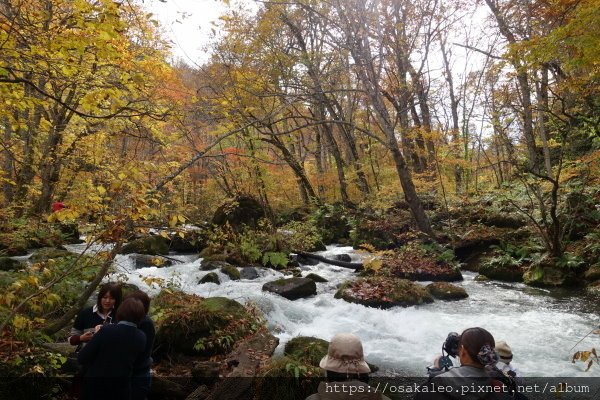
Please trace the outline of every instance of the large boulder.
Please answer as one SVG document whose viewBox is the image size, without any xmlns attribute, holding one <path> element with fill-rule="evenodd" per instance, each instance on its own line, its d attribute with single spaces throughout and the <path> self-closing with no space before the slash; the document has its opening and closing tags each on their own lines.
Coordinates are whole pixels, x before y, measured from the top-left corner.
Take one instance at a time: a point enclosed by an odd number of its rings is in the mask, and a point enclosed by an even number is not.
<svg viewBox="0 0 600 400">
<path fill-rule="evenodd" d="M 587 282 L 591 282 L 598 281 L 600 280 L 600 264 L 591 267 L 585 272 L 584 277 Z"/>
<path fill-rule="evenodd" d="M 155 346 L 168 354 L 181 354 L 195 356 L 209 356 L 228 353 L 239 340 L 254 332 L 263 326 L 258 317 L 248 312 L 245 307 L 233 300 L 222 297 L 201 298 L 201 297 L 180 292 L 168 292 L 164 291 L 154 299 L 153 304 L 160 312 L 161 316 L 157 322 L 157 328 Z"/>
<path fill-rule="evenodd" d="M 445 282 L 435 282 L 430 284 L 426 287 L 433 297 L 440 300 L 458 300 L 463 299 L 469 297 L 464 288 Z"/>
<path fill-rule="evenodd" d="M 14 271 L 19 270 L 25 268 L 26 265 L 20 261 L 7 257 L 0 257 L 0 271 Z"/>
<path fill-rule="evenodd" d="M 304 277 L 312 280 L 318 283 L 321 283 L 328 282 L 328 280 L 324 278 L 317 274 L 313 273 L 310 273 Z"/>
<path fill-rule="evenodd" d="M 52 248 L 42 248 L 35 251 L 34 254 L 28 259 L 33 263 L 43 262 L 52 259 L 62 258 L 63 257 L 74 256 L 74 254 L 64 249 Z"/>
<path fill-rule="evenodd" d="M 550 258 L 546 258 L 537 263 L 530 266 L 528 270 L 524 273 L 523 278 L 524 283 L 531 286 L 544 287 L 573 286 L 578 284 L 577 276 L 574 271 L 568 268 L 558 266 L 554 260 Z"/>
<path fill-rule="evenodd" d="M 240 280 L 241 276 L 240 271 L 235 267 L 231 265 L 225 265 L 227 266 L 222 266 L 220 270 L 223 274 L 227 275 L 231 280 Z"/>
<path fill-rule="evenodd" d="M 234 199 L 227 201 L 218 208 L 215 213 L 212 221 L 215 225 L 222 226 L 228 223 L 234 229 L 239 230 L 244 225 L 254 228 L 256 228 L 259 220 L 265 217 L 265 211 L 261 204 L 254 198 L 247 196 L 241 196 Z"/>
<path fill-rule="evenodd" d="M 199 280 L 198 284 L 211 283 L 220 284 L 220 280 L 218 276 L 215 272 L 209 272 Z"/>
<path fill-rule="evenodd" d="M 319 265 L 320 261 L 313 258 L 302 256 L 304 255 L 296 255 L 292 256 L 292 262 L 296 262 L 299 264 L 303 265 L 314 266 Z"/>
<path fill-rule="evenodd" d="M 151 235 L 149 236 L 143 237 L 132 241 L 123 246 L 121 250 L 121 254 L 129 254 L 133 253 L 153 255 L 169 255 L 169 240 L 159 235 Z"/>
<path fill-rule="evenodd" d="M 239 272 L 240 276 L 241 279 L 252 280 L 257 279 L 259 276 L 257 269 L 254 267 L 246 267 L 241 269 Z"/>
<path fill-rule="evenodd" d="M 207 271 L 208 270 L 220 269 L 224 267 L 232 267 L 232 265 L 227 262 L 223 261 L 215 261 L 203 259 L 201 263 L 201 270 Z"/>
<path fill-rule="evenodd" d="M 152 267 L 167 267 L 173 265 L 173 261 L 164 257 L 144 254 L 136 254 L 132 256 L 136 269 Z"/>
<path fill-rule="evenodd" d="M 335 298 L 340 298 L 348 302 L 360 304 L 368 307 L 381 308 L 385 309 L 397 306 L 402 306 L 404 307 L 433 302 L 433 298 L 426 288 L 420 285 L 405 279 L 382 277 L 365 277 L 352 281 L 344 282 L 335 294 Z"/>
<path fill-rule="evenodd" d="M 492 257 L 483 262 L 479 267 L 478 272 L 481 274 L 486 276 L 491 279 L 508 282 L 522 282 L 524 273 L 526 268 L 520 264 L 517 260 L 509 257 Z"/>
<path fill-rule="evenodd" d="M 264 284 L 261 290 L 277 294 L 290 300 L 293 300 L 310 296 L 316 294 L 316 286 L 315 281 L 306 278 L 294 277 L 295 278 L 280 279 L 270 282 Z"/>
</svg>

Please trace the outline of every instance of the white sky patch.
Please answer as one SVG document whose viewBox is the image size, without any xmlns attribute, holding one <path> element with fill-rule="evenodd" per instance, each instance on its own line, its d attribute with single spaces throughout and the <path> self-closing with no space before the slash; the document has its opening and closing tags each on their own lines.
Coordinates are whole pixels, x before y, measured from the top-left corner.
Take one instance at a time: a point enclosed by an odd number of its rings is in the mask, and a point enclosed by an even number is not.
<svg viewBox="0 0 600 400">
<path fill-rule="evenodd" d="M 153 14 L 153 18 L 157 20 L 164 30 L 166 38 L 171 41 L 171 48 L 174 60 L 180 60 L 192 66 L 203 64 L 208 60 L 210 55 L 207 50 L 207 46 L 210 40 L 211 30 L 217 28 L 212 24 L 217 22 L 219 17 L 226 11 L 227 7 L 221 0 L 145 0 L 140 4 L 149 12 Z"/>
</svg>

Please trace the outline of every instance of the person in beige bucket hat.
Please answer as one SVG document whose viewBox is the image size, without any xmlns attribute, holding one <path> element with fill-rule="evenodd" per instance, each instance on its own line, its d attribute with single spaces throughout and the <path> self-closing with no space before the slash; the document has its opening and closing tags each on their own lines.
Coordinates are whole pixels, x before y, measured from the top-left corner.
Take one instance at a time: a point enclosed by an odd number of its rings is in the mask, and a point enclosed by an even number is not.
<svg viewBox="0 0 600 400">
<path fill-rule="evenodd" d="M 321 382 L 316 393 L 306 398 L 306 400 L 340 400 L 344 399 L 361 400 L 390 400 L 389 398 L 380 393 L 368 385 L 368 375 L 371 371 L 370 366 L 365 362 L 362 344 L 360 340 L 356 335 L 349 333 L 339 333 L 334 336 L 329 345 L 327 355 L 322 358 L 319 364 L 321 368 L 325 370 L 328 382 Z M 345 389 L 341 389 L 343 384 Z"/>
<path fill-rule="evenodd" d="M 516 369 L 512 363 L 513 355 L 511 347 L 504 341 L 498 341 L 495 346 L 495 350 L 498 356 L 498 362 L 496 367 L 506 375 L 510 376 L 515 378 L 521 375 L 517 368 Z"/>
</svg>

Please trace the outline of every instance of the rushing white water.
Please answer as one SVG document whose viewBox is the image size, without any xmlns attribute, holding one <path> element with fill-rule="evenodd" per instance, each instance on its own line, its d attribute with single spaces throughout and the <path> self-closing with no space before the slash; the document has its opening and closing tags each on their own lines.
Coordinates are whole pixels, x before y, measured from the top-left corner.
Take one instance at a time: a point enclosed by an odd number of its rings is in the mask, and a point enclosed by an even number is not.
<svg viewBox="0 0 600 400">
<path fill-rule="evenodd" d="M 362 339 L 367 360 L 379 366 L 387 373 L 408 376 L 420 376 L 425 374 L 425 368 L 440 351 L 442 343 L 450 330 L 459 332 L 469 327 L 480 326 L 490 331 L 497 340 L 504 340 L 512 347 L 516 366 L 527 376 L 571 376 L 600 377 L 600 368 L 596 365 L 587 373 L 583 363 L 570 363 L 570 356 L 576 351 L 600 347 L 600 336 L 589 335 L 571 351 L 578 341 L 600 324 L 600 318 L 597 313 L 582 306 L 580 298 L 567 297 L 560 299 L 551 291 L 531 288 L 521 284 L 509 284 L 497 282 L 475 282 L 473 273 L 463 273 L 465 280 L 456 284 L 465 288 L 469 295 L 468 299 L 453 302 L 437 301 L 433 304 L 404 308 L 398 307 L 382 310 L 351 304 L 333 297 L 337 286 L 355 275 L 352 270 L 321 263 L 315 266 L 302 266 L 303 275 L 314 272 L 330 281 L 326 283 L 317 283 L 317 296 L 291 301 L 279 296 L 261 291 L 263 284 L 283 276 L 278 272 L 268 269 L 259 269 L 259 279 L 232 281 L 216 269 L 222 284 L 196 284 L 208 271 L 200 271 L 200 260 L 193 256 L 183 255 L 170 256 L 182 262 L 170 267 L 135 269 L 130 256 L 122 255 L 116 259 L 117 276 L 155 295 L 161 288 L 147 278 L 161 278 L 162 283 L 177 287 L 186 292 L 204 296 L 224 296 L 242 302 L 253 301 L 264 312 L 271 330 L 280 340 L 279 353 L 287 341 L 296 336 L 313 336 L 329 340 L 335 333 L 352 332 Z M 351 247 L 330 247 L 320 255 L 327 257 L 343 253 L 351 254 L 354 261 L 361 258 Z"/>
</svg>

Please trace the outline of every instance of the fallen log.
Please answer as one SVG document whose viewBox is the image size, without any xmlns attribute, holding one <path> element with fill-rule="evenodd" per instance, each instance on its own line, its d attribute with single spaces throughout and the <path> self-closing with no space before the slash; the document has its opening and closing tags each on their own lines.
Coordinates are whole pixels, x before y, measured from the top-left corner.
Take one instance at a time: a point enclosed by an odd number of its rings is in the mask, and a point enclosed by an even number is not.
<svg viewBox="0 0 600 400">
<path fill-rule="evenodd" d="M 294 253 L 303 257 L 308 258 L 314 259 L 325 263 L 355 270 L 359 270 L 363 269 L 363 264 L 361 263 L 347 262 L 335 260 L 328 259 L 322 256 L 314 254 L 301 251 L 294 251 Z"/>
</svg>

